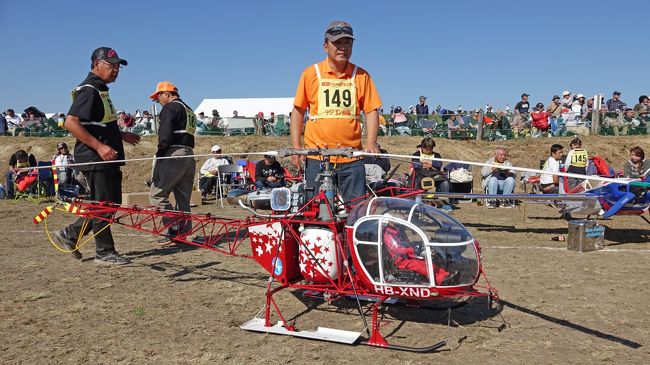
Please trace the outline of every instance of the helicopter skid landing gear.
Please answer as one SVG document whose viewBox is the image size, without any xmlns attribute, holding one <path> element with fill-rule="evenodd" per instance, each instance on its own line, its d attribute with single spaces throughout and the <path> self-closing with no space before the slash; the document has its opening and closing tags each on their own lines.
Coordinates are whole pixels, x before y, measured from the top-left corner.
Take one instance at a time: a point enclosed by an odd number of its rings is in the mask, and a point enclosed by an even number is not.
<svg viewBox="0 0 650 365">
<path fill-rule="evenodd" d="M 371 337 L 366 341 L 362 341 L 361 344 L 376 347 L 409 352 L 424 353 L 432 352 L 446 345 L 446 341 L 440 341 L 431 346 L 418 348 L 398 345 L 390 345 L 380 333 L 380 327 L 381 321 L 378 317 L 378 312 L 381 302 L 378 302 L 373 305 Z"/>
</svg>

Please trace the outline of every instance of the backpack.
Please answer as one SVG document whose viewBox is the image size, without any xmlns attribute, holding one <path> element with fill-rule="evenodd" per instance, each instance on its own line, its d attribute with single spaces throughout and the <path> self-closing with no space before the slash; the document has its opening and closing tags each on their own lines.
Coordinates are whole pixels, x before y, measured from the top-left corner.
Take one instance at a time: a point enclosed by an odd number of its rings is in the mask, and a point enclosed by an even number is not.
<svg viewBox="0 0 650 365">
<path fill-rule="evenodd" d="M 591 158 L 592 165 L 593 164 L 594 165 L 596 169 L 596 173 L 601 176 L 611 176 L 612 174 L 609 167 L 604 159 L 600 156 L 597 155 Z"/>
</svg>

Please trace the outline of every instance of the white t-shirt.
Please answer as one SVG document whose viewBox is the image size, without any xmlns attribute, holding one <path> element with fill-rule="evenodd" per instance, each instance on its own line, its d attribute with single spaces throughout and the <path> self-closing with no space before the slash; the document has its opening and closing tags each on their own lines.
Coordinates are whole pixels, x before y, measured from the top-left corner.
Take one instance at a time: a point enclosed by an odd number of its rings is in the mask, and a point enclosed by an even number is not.
<svg viewBox="0 0 650 365">
<path fill-rule="evenodd" d="M 556 172 L 560 172 L 560 166 L 559 161 L 555 160 L 553 157 L 549 157 L 544 164 L 542 171 Z M 545 174 L 541 174 L 540 179 L 540 184 L 552 184 L 553 182 L 553 176 L 555 175 Z"/>
</svg>

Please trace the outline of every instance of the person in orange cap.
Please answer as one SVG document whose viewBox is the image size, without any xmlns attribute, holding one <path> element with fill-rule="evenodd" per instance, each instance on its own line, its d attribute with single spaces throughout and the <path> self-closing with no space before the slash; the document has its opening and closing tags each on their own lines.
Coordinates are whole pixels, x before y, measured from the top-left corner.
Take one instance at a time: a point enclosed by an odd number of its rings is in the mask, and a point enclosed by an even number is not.
<svg viewBox="0 0 650 365">
<path fill-rule="evenodd" d="M 301 139 L 304 126 L 304 146 L 311 149 L 349 147 L 362 150 L 360 115 L 362 111 L 365 115 L 366 139 L 365 152 L 380 153 L 376 146 L 379 121 L 377 110 L 382 104 L 372 79 L 366 71 L 350 62 L 354 40 L 352 27 L 349 23 L 342 21 L 333 21 L 325 30 L 323 48 L 327 56 L 325 60 L 306 68 L 302 74 L 296 91 L 290 124 L 292 147 L 302 149 Z M 331 161 L 337 174 L 336 183 L 345 202 L 350 201 L 365 194 L 365 167 L 361 158 L 333 157 Z M 305 179 L 310 191 L 318 193 L 320 182 L 315 179 L 321 170 L 319 156 L 311 156 L 306 160 L 305 171 Z M 300 168 L 299 156 L 292 156 L 293 163 Z M 306 109 L 309 109 L 309 121 L 303 122 Z"/>
<path fill-rule="evenodd" d="M 196 127 L 196 117 L 191 108 L 180 99 L 178 89 L 174 84 L 168 81 L 158 82 L 155 92 L 149 97 L 163 106 L 159 116 L 158 143 L 156 157 L 180 157 L 174 158 L 158 159 L 154 161 L 151 185 L 149 197 L 152 204 L 160 209 L 190 212 L 190 201 L 196 167 L 194 159 L 186 156 L 192 156 L 195 143 L 194 134 Z M 170 218 L 163 216 L 163 223 L 170 226 L 166 236 L 158 240 L 161 245 L 173 244 L 173 240 L 179 233 L 188 232 L 191 228 L 191 221 L 174 221 Z M 174 193 L 176 203 L 173 208 L 169 199 L 170 192 Z"/>
</svg>

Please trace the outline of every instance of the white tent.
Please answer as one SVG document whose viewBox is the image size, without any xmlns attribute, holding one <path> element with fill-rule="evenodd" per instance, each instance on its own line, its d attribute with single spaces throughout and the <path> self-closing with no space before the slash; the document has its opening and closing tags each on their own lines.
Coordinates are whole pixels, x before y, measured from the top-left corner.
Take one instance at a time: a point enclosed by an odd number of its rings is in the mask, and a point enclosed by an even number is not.
<svg viewBox="0 0 650 365">
<path fill-rule="evenodd" d="M 197 116 L 201 111 L 209 118 L 212 114 L 212 110 L 217 110 L 221 117 L 229 118 L 233 116 L 233 111 L 237 109 L 239 117 L 247 117 L 251 118 L 262 112 L 267 118 L 272 111 L 277 115 L 288 115 L 293 108 L 293 102 L 294 98 L 289 97 L 285 98 L 244 98 L 222 99 L 205 99 L 196 107 L 194 111 Z"/>
</svg>

